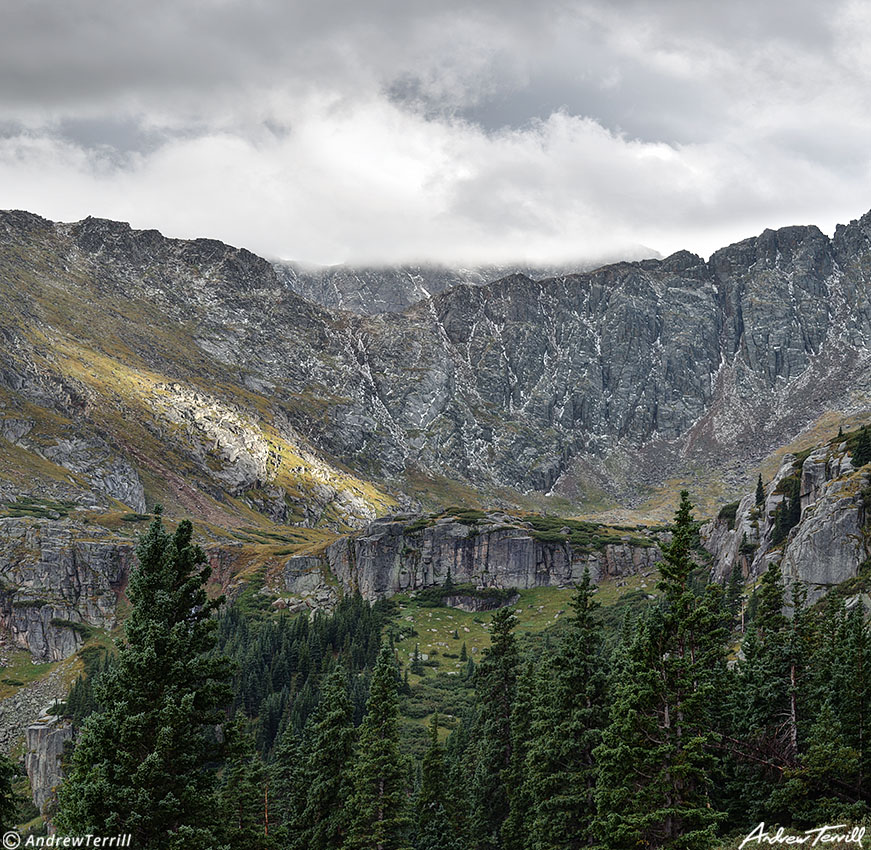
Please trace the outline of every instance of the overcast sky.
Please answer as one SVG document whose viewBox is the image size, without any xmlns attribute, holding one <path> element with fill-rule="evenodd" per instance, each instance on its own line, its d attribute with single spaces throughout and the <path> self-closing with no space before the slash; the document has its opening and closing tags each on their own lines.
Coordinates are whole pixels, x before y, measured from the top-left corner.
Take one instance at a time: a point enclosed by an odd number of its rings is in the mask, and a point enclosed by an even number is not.
<svg viewBox="0 0 871 850">
<path fill-rule="evenodd" d="M 323 263 L 424 259 L 447 261 L 561 261 L 686 248 L 702 254 L 771 226 L 813 222 L 826 231 L 871 209 L 871 2 L 642 0 L 306 0 L 0 0 L 0 208 L 24 208 L 60 221 L 101 215 L 182 237 L 210 236 L 271 256 Z"/>
</svg>

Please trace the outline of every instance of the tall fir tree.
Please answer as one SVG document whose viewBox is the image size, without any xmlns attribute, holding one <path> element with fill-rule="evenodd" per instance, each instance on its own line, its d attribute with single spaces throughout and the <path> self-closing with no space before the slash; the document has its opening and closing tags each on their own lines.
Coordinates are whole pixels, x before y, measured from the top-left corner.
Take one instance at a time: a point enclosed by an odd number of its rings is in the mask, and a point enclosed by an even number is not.
<svg viewBox="0 0 871 850">
<path fill-rule="evenodd" d="M 13 783 L 17 770 L 13 761 L 4 754 L 0 754 L 0 829 L 9 830 L 16 824 L 14 820 L 17 810 L 17 806 L 14 791 Z"/>
<path fill-rule="evenodd" d="M 499 608 L 493 615 L 490 626 L 490 645 L 475 672 L 476 697 L 479 710 L 470 790 L 470 844 L 477 850 L 502 850 L 502 829 L 510 810 L 509 798 L 506 786 L 506 773 L 511 763 L 512 744 L 511 733 L 511 720 L 516 686 L 518 655 L 514 633 L 516 618 L 510 607 Z"/>
<path fill-rule="evenodd" d="M 275 748 L 268 768 L 269 788 L 269 805 L 271 832 L 283 842 L 282 846 L 288 850 L 303 850 L 302 837 L 304 830 L 303 812 L 305 808 L 308 783 L 304 766 L 302 743 L 292 724 L 288 723 Z"/>
<path fill-rule="evenodd" d="M 502 829 L 502 840 L 503 850 L 524 850 L 528 845 L 533 809 L 533 803 L 527 776 L 527 760 L 531 742 L 533 705 L 538 679 L 534 662 L 530 659 L 526 663 L 517 679 L 515 696 L 511 718 L 511 758 L 504 777 L 510 811 Z"/>
<path fill-rule="evenodd" d="M 596 613 L 599 606 L 595 599 L 589 572 L 586 568 L 572 600 L 573 613 L 565 636 L 549 661 L 544 665 L 534 699 L 531 738 L 527 760 L 527 782 L 532 804 L 529 847 L 533 850 L 574 850 L 589 845 L 594 839 L 591 826 L 596 814 L 595 794 L 597 767 L 593 752 L 601 742 L 602 731 L 608 720 L 607 695 L 607 671 L 601 626 Z"/>
<path fill-rule="evenodd" d="M 422 759 L 420 787 L 415 799 L 415 835 L 414 846 L 415 850 L 462 850 L 456 828 L 452 802 L 448 786 L 448 771 L 445 763 L 444 752 L 438 737 L 438 715 L 434 714 L 430 727 L 429 746 Z"/>
<path fill-rule="evenodd" d="M 354 767 L 354 791 L 351 801 L 353 819 L 345 845 L 346 850 L 403 850 L 410 847 L 409 835 L 410 826 L 408 769 L 400 752 L 399 739 L 398 674 L 392 653 L 384 646 L 378 657 L 372 677 L 366 715 L 362 723 Z"/>
<path fill-rule="evenodd" d="M 756 506 L 760 506 L 764 505 L 765 501 L 765 493 L 761 473 L 758 477 L 755 494 L 755 502 Z"/>
<path fill-rule="evenodd" d="M 291 832 L 301 833 L 303 846 L 311 850 L 334 850 L 341 847 L 348 831 L 350 816 L 348 805 L 352 790 L 352 759 L 355 736 L 353 720 L 353 707 L 348 693 L 347 672 L 343 666 L 337 666 L 328 678 L 319 704 L 307 728 L 305 775 L 307 790 L 301 823 L 291 826 Z"/>
<path fill-rule="evenodd" d="M 268 778 L 264 765 L 256 751 L 253 738 L 245 722 L 239 717 L 225 728 L 226 750 L 227 759 L 224 767 L 218 792 L 216 810 L 223 822 L 223 832 L 222 850 L 268 850 L 276 845 L 269 837 Z"/>
<path fill-rule="evenodd" d="M 214 823 L 215 768 L 221 754 L 213 729 L 223 719 L 220 709 L 229 699 L 227 660 L 207 655 L 215 641 L 213 614 L 223 600 L 209 600 L 204 587 L 210 573 L 203 550 L 192 544 L 192 523 L 183 520 L 173 535 L 164 530 L 160 511 L 137 546 L 138 566 L 132 573 L 127 593 L 133 606 L 126 627 L 127 642 L 119 652 L 117 662 L 101 676 L 95 694 L 101 708 L 86 719 L 71 760 L 69 774 L 60 791 L 56 824 L 61 834 L 132 833 L 134 845 L 149 850 L 160 848 L 206 848 L 215 846 Z"/>
<path fill-rule="evenodd" d="M 714 752 L 718 742 L 714 712 L 715 696 L 724 678 L 726 633 L 721 589 L 712 587 L 699 598 L 692 589 L 694 523 L 688 494 L 684 490 L 676 516 L 671 543 L 664 548 L 660 566 L 663 607 L 652 609 L 639 621 L 634 638 L 622 658 L 614 686 L 609 724 L 595 753 L 600 765 L 597 790 L 599 838 L 608 846 L 621 849 L 637 846 L 695 848 L 710 848 L 723 815 L 713 807 L 710 793 L 717 765 Z"/>
<path fill-rule="evenodd" d="M 731 619 L 731 624 L 733 628 L 741 623 L 741 612 L 743 596 L 743 578 L 742 569 L 740 561 L 736 560 L 732 567 L 727 587 L 725 602 L 727 610 Z"/>
</svg>

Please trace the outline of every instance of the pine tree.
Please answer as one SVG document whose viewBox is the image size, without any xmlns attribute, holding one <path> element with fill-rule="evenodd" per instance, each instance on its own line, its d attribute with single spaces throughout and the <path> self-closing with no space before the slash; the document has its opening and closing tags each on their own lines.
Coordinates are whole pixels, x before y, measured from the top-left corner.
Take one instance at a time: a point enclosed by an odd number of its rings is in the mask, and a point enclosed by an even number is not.
<svg viewBox="0 0 871 850">
<path fill-rule="evenodd" d="M 302 744 L 292 725 L 288 724 L 275 748 L 269 768 L 269 808 L 270 832 L 278 836 L 288 850 L 302 850 L 303 816 L 306 803 L 306 795 L 308 784 L 304 767 Z"/>
<path fill-rule="evenodd" d="M 600 743 L 602 731 L 608 720 L 606 692 L 607 674 L 601 627 L 596 615 L 599 605 L 594 599 L 589 572 L 586 568 L 572 601 L 573 614 L 565 637 L 540 676 L 533 708 L 531 743 L 527 759 L 528 786 L 533 808 L 529 847 L 533 850 L 567 850 L 588 845 L 594 839 L 590 828 L 596 813 L 595 793 L 597 768 L 593 752 Z"/>
<path fill-rule="evenodd" d="M 764 505 L 765 499 L 765 493 L 761 473 L 758 478 L 756 487 L 755 496 L 755 503 L 758 507 Z"/>
<path fill-rule="evenodd" d="M 423 676 L 425 672 L 419 649 L 419 646 L 416 642 L 409 668 L 410 672 L 419 676 Z"/>
<path fill-rule="evenodd" d="M 465 640 L 462 645 L 459 658 L 461 662 L 466 662 L 468 659 L 468 653 L 467 648 Z"/>
<path fill-rule="evenodd" d="M 509 764 L 504 776 L 509 812 L 501 831 L 503 850 L 525 850 L 530 834 L 533 805 L 531 790 L 527 778 L 527 759 L 530 747 L 532 730 L 532 712 L 537 680 L 534 663 L 529 659 L 518 678 L 511 717 L 511 755 Z"/>
<path fill-rule="evenodd" d="M 14 762 L 6 755 L 0 753 L 0 828 L 7 830 L 14 826 L 17 808 L 13 785 L 13 781 L 17 772 Z"/>
<path fill-rule="evenodd" d="M 345 846 L 347 850 L 399 850 L 409 847 L 408 837 L 410 818 L 408 810 L 408 787 L 406 766 L 400 752 L 399 742 L 398 675 L 391 652 L 387 647 L 382 647 L 373 673 L 366 715 L 360 730 L 360 736 L 354 764 L 354 792 L 351 801 L 353 820 Z"/>
<path fill-rule="evenodd" d="M 490 629 L 491 644 L 475 673 L 476 698 L 479 709 L 479 718 L 472 776 L 470 826 L 472 846 L 480 850 L 502 850 L 501 830 L 509 812 L 509 801 L 505 781 L 505 774 L 511 762 L 511 717 L 515 693 L 518 659 L 515 637 L 513 631 L 517 621 L 511 609 L 506 607 L 497 610 L 492 617 Z"/>
<path fill-rule="evenodd" d="M 448 785 L 448 774 L 444 758 L 444 752 L 438 740 L 438 717 L 436 713 L 431 721 L 429 746 L 423 757 L 421 767 L 421 783 L 415 802 L 415 826 L 416 836 L 414 844 L 415 850 L 460 850 L 460 844 L 455 827 L 450 797 L 445 795 Z"/>
<path fill-rule="evenodd" d="M 340 847 L 347 833 L 350 817 L 348 806 L 352 788 L 351 769 L 355 732 L 353 722 L 353 708 L 348 694 L 346 670 L 340 666 L 335 669 L 327 680 L 322 697 L 306 731 L 308 739 L 305 777 L 308 787 L 301 823 L 297 827 L 302 833 L 302 845 L 311 850 L 335 850 Z"/>
<path fill-rule="evenodd" d="M 743 597 L 743 578 L 742 569 L 740 563 L 736 560 L 732 568 L 727 588 L 725 604 L 730 616 L 733 628 L 740 623 L 741 606 Z"/>
<path fill-rule="evenodd" d="M 133 607 L 126 626 L 127 644 L 120 649 L 116 663 L 100 677 L 96 695 L 101 708 L 86 720 L 72 757 L 69 775 L 60 791 L 56 823 L 61 833 L 132 833 L 134 845 L 144 848 L 214 847 L 214 835 L 208 825 L 214 822 L 215 765 L 220 755 L 213 728 L 223 717 L 218 709 L 229 700 L 227 661 L 205 654 L 214 646 L 216 621 L 211 616 L 223 600 L 209 600 L 204 587 L 210 572 L 203 550 L 191 543 L 192 525 L 184 520 L 173 535 L 166 532 L 158 509 L 156 518 L 137 546 L 138 565 L 131 577 L 127 592 Z"/>
<path fill-rule="evenodd" d="M 798 677 L 803 661 L 800 656 L 803 646 L 803 613 L 798 609 L 791 623 L 784 613 L 784 591 L 779 564 L 770 564 L 760 583 L 757 612 L 744 640 L 743 648 L 744 658 L 740 663 L 737 687 L 732 696 L 734 702 L 731 734 L 733 755 L 737 763 L 734 771 L 732 796 L 739 797 L 748 823 L 766 819 L 792 817 L 783 805 L 772 809 L 772 794 L 783 779 L 785 770 L 798 764 Z"/>
<path fill-rule="evenodd" d="M 694 594 L 691 583 L 694 526 L 688 494 L 684 490 L 674 522 L 672 543 L 664 548 L 660 568 L 664 607 L 650 610 L 638 623 L 633 641 L 623 655 L 614 684 L 609 724 L 595 753 L 600 765 L 597 790 L 599 838 L 609 847 L 622 848 L 644 844 L 654 847 L 706 848 L 712 845 L 717 826 L 724 816 L 712 806 L 710 793 L 717 762 L 713 752 L 718 740 L 715 715 L 716 695 L 725 673 L 724 652 L 726 633 L 723 621 L 721 589 L 712 585 L 701 598 Z"/>
<path fill-rule="evenodd" d="M 869 435 L 867 426 L 862 426 L 856 439 L 852 453 L 852 463 L 854 467 L 858 469 L 871 461 L 871 435 Z"/>
<path fill-rule="evenodd" d="M 224 823 L 223 847 L 242 850 L 274 847 L 268 836 L 268 784 L 265 768 L 255 749 L 254 742 L 244 723 L 238 718 L 225 729 L 228 759 L 225 765 L 219 790 L 216 809 Z"/>
</svg>

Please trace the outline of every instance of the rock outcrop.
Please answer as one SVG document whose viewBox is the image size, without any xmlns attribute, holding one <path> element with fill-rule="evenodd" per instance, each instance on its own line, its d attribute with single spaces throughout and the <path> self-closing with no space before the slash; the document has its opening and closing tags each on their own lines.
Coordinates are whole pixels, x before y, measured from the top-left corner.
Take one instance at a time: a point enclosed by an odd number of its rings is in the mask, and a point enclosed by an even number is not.
<svg viewBox="0 0 871 850">
<path fill-rule="evenodd" d="M 470 525 L 448 516 L 421 527 L 420 521 L 384 519 L 372 524 L 360 535 L 340 539 L 327 548 L 324 557 L 330 571 L 347 591 L 360 591 L 364 598 L 372 600 L 445 583 L 449 573 L 453 582 L 481 587 L 521 589 L 542 586 L 567 586 L 577 583 L 588 568 L 594 580 L 630 575 L 653 567 L 661 557 L 655 541 L 615 537 L 594 547 L 573 545 L 569 535 L 544 535 L 516 520 L 509 525 L 504 517 Z"/>
<path fill-rule="evenodd" d="M 871 467 L 854 468 L 846 441 L 837 439 L 800 457 L 785 455 L 778 473 L 768 485 L 764 504 L 756 505 L 754 493 L 745 495 L 734 510 L 702 527 L 702 540 L 713 556 L 713 577 L 721 582 L 727 579 L 737 564 L 745 578 L 759 577 L 773 561 L 780 563 L 786 583 L 800 582 L 806 589 L 812 603 L 834 586 L 855 576 L 871 554 L 871 529 L 868 525 L 871 496 Z M 793 508 L 797 522 L 784 534 L 783 526 L 778 530 L 778 512 L 785 512 L 787 500 L 799 499 L 798 506 Z"/>
<path fill-rule="evenodd" d="M 66 520 L 47 520 L 19 517 L 0 519 L 0 625 L 18 647 L 29 650 L 36 661 L 56 661 L 68 657 L 81 645 L 89 626 L 112 628 L 116 623 L 116 603 L 126 583 L 134 559 L 133 544 L 112 537 L 107 530 Z"/>
<path fill-rule="evenodd" d="M 73 729 L 70 723 L 58 718 L 46 710 L 35 724 L 30 725 L 27 730 L 25 765 L 30 782 L 34 803 L 41 812 L 45 810 L 47 804 L 56 799 L 56 791 L 63 777 L 61 762 L 67 742 L 73 740 Z"/>
</svg>

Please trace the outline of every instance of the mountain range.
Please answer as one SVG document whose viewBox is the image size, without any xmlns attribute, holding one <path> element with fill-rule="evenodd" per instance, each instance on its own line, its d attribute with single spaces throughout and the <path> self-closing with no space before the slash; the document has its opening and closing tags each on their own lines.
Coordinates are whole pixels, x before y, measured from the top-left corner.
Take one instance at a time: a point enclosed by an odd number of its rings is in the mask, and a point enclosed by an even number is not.
<svg viewBox="0 0 871 850">
<path fill-rule="evenodd" d="M 458 502 L 529 506 L 584 513 L 630 507 L 655 516 L 659 499 L 684 482 L 713 502 L 739 491 L 767 455 L 832 417 L 861 416 L 868 406 L 871 303 L 867 279 L 871 265 L 871 214 L 838 228 L 831 240 L 813 225 L 770 230 L 701 258 L 687 252 L 537 280 L 518 273 L 484 285 L 460 284 L 398 311 L 365 316 L 312 303 L 293 291 L 283 270 L 247 251 L 204 238 L 185 242 L 98 218 L 60 225 L 21 211 L 0 213 L 0 451 L 4 456 L 0 499 L 47 494 L 73 503 L 109 506 L 115 501 L 138 511 L 155 501 L 226 527 L 252 522 L 251 515 L 307 526 L 354 527 L 390 510 Z"/>
</svg>

